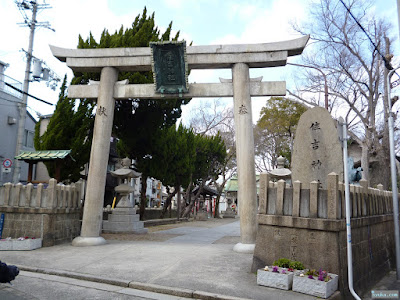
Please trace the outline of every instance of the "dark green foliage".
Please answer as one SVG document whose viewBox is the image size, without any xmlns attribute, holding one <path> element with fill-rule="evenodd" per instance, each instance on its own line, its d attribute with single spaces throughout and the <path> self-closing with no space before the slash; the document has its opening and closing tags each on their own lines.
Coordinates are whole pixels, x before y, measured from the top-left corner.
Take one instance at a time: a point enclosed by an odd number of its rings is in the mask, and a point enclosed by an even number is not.
<svg viewBox="0 0 400 300">
<path fill-rule="evenodd" d="M 66 76 L 60 89 L 59 99 L 55 111 L 48 124 L 46 132 L 40 137 L 39 134 L 39 122 L 36 126 L 35 131 L 35 150 L 67 150 L 71 149 L 71 155 L 74 160 L 69 160 L 61 161 L 61 181 L 74 182 L 80 179 L 80 173 L 89 159 L 91 143 L 91 130 L 93 126 L 93 119 L 92 115 L 93 105 L 87 101 L 81 101 L 77 109 L 75 107 L 75 100 L 67 98 L 66 91 Z M 54 162 L 48 162 L 46 165 L 51 177 L 55 177 L 55 166 Z"/>
<path fill-rule="evenodd" d="M 289 259 L 285 258 L 281 258 L 273 262 L 273 266 L 277 266 L 283 268 L 289 268 L 298 270 L 302 270 L 304 269 L 304 265 L 301 262 L 297 261 L 293 261 Z"/>
<path fill-rule="evenodd" d="M 143 99 L 132 99 L 126 100 L 116 101 L 114 120 L 114 134 L 123 142 L 124 154 L 136 160 L 138 169 L 146 176 L 154 176 L 152 164 L 147 157 L 156 155 L 153 149 L 161 135 L 161 130 L 169 127 L 175 124 L 177 119 L 181 116 L 181 105 L 189 102 L 188 99 L 151 100 Z M 139 47 L 148 47 L 150 42 L 163 41 L 169 41 L 172 27 L 172 21 L 169 25 L 165 32 L 161 34 L 159 29 L 155 26 L 154 13 L 150 16 L 147 16 L 147 9 L 144 8 L 142 15 L 138 15 L 132 24 L 131 28 L 124 29 L 123 26 L 112 35 L 104 28 L 99 42 L 96 42 L 92 34 L 84 41 L 80 35 L 79 39 L 78 48 L 84 49 L 91 48 Z M 144 84 L 153 83 L 153 75 L 151 71 L 145 72 L 119 72 L 119 80 L 128 79 L 130 84 Z M 76 73 L 74 78 L 71 84 L 86 84 L 89 79 L 99 80 L 99 74 L 85 73 Z M 179 32 L 171 40 L 178 40 Z"/>
<path fill-rule="evenodd" d="M 293 145 L 295 131 L 300 117 L 307 109 L 307 107 L 283 97 L 271 97 L 267 102 L 265 107 L 263 107 L 260 114 L 260 118 L 257 122 L 254 134 L 255 138 L 255 153 L 259 160 L 262 161 L 264 166 L 275 166 L 277 157 L 281 156 L 285 157 L 288 163 L 286 167 L 289 167 L 291 159 L 291 153 Z M 258 171 L 265 171 L 264 169 L 258 166 Z"/>
<path fill-rule="evenodd" d="M 219 134 L 215 135 L 217 136 L 196 135 L 196 158 L 194 171 L 193 176 L 193 182 L 196 184 L 200 184 L 201 181 L 212 179 L 216 179 L 221 172 L 221 169 L 227 155 L 226 151 L 226 147 L 224 142 Z"/>
<path fill-rule="evenodd" d="M 157 178 L 161 180 L 164 185 L 175 186 L 180 185 L 184 187 L 188 186 L 191 180 L 197 185 L 202 181 L 217 177 L 220 173 L 221 166 L 226 156 L 226 150 L 224 142 L 219 135 L 215 136 L 209 136 L 195 135 L 192 129 L 185 128 L 181 123 L 176 129 L 175 125 L 163 130 L 157 142 L 158 146 L 154 152 L 157 160 L 148 157 L 147 159 L 155 164 L 153 168 L 157 168 Z"/>
<path fill-rule="evenodd" d="M 146 188 L 146 177 L 152 177 L 161 178 L 160 164 L 165 163 L 157 156 L 164 151 L 159 148 L 164 146 L 158 142 L 163 138 L 164 130 L 173 126 L 181 115 L 181 105 L 189 103 L 190 99 L 172 99 L 164 100 L 130 99 L 128 100 L 116 101 L 115 106 L 113 134 L 120 139 L 118 147 L 122 155 L 135 159 L 137 169 L 141 172 L 144 179 L 142 189 Z M 142 14 L 136 17 L 130 28 L 121 28 L 112 35 L 104 28 L 98 43 L 91 34 L 85 41 L 79 36 L 78 48 L 82 49 L 99 48 L 132 47 L 148 47 L 150 42 L 169 41 L 172 27 L 172 21 L 165 32 L 161 34 L 159 29 L 155 26 L 154 13 L 149 17 L 147 11 L 145 7 Z M 130 84 L 146 84 L 153 83 L 153 74 L 149 71 L 144 72 L 120 72 L 118 80 L 128 79 Z M 76 72 L 72 84 L 87 84 L 89 79 L 100 80 L 100 74 Z M 143 217 L 145 203 L 144 194 L 141 195 L 141 216 Z M 171 40 L 178 40 L 179 32 Z"/>
<path fill-rule="evenodd" d="M 284 268 L 289 268 L 291 261 L 289 259 L 285 258 L 281 258 L 273 262 L 273 265 L 276 266 Z"/>
<path fill-rule="evenodd" d="M 290 266 L 289 264 L 289 268 L 295 269 L 298 270 L 304 270 L 304 266 L 301 262 L 297 261 L 291 261 Z"/>
<path fill-rule="evenodd" d="M 175 125 L 161 131 L 164 133 L 160 137 L 158 144 L 161 144 L 157 151 L 157 158 L 160 159 L 156 164 L 159 166 L 158 177 L 162 181 L 164 185 L 175 186 L 187 186 L 189 183 L 191 174 L 194 172 L 196 154 L 195 143 L 195 135 L 192 130 L 184 127 L 181 123 L 176 129 Z"/>
</svg>

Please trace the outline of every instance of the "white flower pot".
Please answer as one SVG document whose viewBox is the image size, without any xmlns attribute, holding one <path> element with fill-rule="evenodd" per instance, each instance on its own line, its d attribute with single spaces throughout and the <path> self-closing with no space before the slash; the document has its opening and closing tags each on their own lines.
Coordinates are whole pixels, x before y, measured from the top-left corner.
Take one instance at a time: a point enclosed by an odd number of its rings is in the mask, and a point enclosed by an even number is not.
<svg viewBox="0 0 400 300">
<path fill-rule="evenodd" d="M 338 288 L 338 275 L 329 273 L 328 274 L 332 279 L 327 282 L 318 280 L 316 276 L 314 279 L 311 279 L 306 275 L 302 277 L 296 275 L 293 279 L 293 285 L 292 287 L 293 291 L 311 295 L 323 298 L 329 298 Z"/>
<path fill-rule="evenodd" d="M 287 290 L 288 290 L 292 288 L 293 278 L 293 272 L 290 272 L 286 271 L 286 274 L 282 274 L 282 268 L 279 268 L 279 273 L 273 272 L 272 271 L 273 267 L 269 267 L 269 271 L 266 271 L 262 269 L 259 269 L 257 273 L 257 284 L 259 285 Z"/>
<path fill-rule="evenodd" d="M 9 240 L 4 240 L 0 241 L 0 251 L 6 251 L 4 250 L 15 251 L 19 251 L 32 250 L 37 249 L 42 247 L 42 240 L 43 239 L 40 238 L 36 239 L 31 239 L 19 240 L 15 239 Z"/>
</svg>

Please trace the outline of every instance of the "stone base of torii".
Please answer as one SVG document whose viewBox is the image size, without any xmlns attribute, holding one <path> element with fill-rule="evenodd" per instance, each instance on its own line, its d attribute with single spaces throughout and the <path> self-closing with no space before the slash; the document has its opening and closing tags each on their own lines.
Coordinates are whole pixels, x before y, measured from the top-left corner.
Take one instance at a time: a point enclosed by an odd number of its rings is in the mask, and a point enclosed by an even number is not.
<svg viewBox="0 0 400 300">
<path fill-rule="evenodd" d="M 249 68 L 258 68 L 284 66 L 288 57 L 301 54 L 310 36 L 305 36 L 294 40 L 273 43 L 228 45 L 196 46 L 187 47 L 187 61 L 189 69 L 211 69 L 228 68 L 232 69 L 232 82 L 189 84 L 189 93 L 184 94 L 184 98 L 203 97 L 234 97 L 234 115 L 237 155 L 238 189 L 241 241 L 233 249 L 238 252 L 253 253 L 256 241 L 257 223 L 257 201 L 251 97 L 270 96 L 286 96 L 286 85 L 285 81 L 271 82 L 263 82 L 259 80 L 251 80 L 249 76 Z M 66 63 L 74 72 L 101 72 L 99 84 L 70 86 L 68 92 L 69 98 L 97 98 L 97 108 L 95 120 L 87 187 L 82 224 L 81 235 L 73 240 L 72 245 L 77 246 L 105 245 L 106 241 L 100 235 L 101 231 L 104 191 L 109 151 L 109 141 L 112 129 L 115 99 L 141 98 L 156 99 L 179 98 L 177 94 L 159 94 L 155 93 L 153 84 L 129 84 L 117 81 L 119 71 L 151 71 L 151 51 L 149 47 L 137 48 L 77 49 L 67 49 L 50 46 L 54 56 Z"/>
</svg>

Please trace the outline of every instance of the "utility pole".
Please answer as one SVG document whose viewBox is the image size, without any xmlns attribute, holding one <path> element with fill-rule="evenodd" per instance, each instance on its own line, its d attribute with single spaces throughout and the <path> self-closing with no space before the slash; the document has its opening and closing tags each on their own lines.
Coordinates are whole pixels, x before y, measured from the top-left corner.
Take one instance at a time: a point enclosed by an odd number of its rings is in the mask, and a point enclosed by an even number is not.
<svg viewBox="0 0 400 300">
<path fill-rule="evenodd" d="M 32 59 L 33 47 L 35 28 L 38 26 L 49 28 L 48 22 L 38 23 L 36 19 L 37 13 L 39 9 L 50 8 L 48 4 L 38 4 L 35 0 L 29 1 L 22 0 L 21 2 L 15 1 L 17 5 L 21 12 L 23 12 L 26 10 L 32 10 L 32 16 L 31 20 L 23 13 L 25 21 L 22 25 L 28 26 L 30 29 L 29 41 L 28 50 L 26 53 L 26 65 L 24 81 L 23 86 L 23 90 L 22 101 L 19 105 L 19 115 L 17 137 L 17 141 L 16 145 L 15 156 L 19 155 L 21 149 L 23 144 L 23 140 L 25 133 L 25 127 L 26 113 L 27 101 L 30 79 L 30 74 Z M 13 178 L 13 182 L 15 183 L 19 182 L 20 178 L 21 165 L 19 160 L 15 160 L 14 163 Z"/>
<path fill-rule="evenodd" d="M 400 38 L 400 0 L 397 0 L 397 4 L 398 20 L 399 36 Z"/>
</svg>

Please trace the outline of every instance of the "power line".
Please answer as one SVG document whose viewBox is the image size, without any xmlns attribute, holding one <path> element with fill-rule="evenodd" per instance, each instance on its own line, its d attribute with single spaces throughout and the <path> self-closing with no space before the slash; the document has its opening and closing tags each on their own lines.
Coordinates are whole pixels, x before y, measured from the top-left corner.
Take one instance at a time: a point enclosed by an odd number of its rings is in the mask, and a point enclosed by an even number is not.
<svg viewBox="0 0 400 300">
<path fill-rule="evenodd" d="M 339 0 L 343 5 L 346 9 L 350 15 L 365 34 L 368 38 L 373 46 L 374 46 L 374 50 L 376 50 L 382 58 L 385 64 L 385 67 L 389 70 L 393 70 L 393 68 L 390 63 L 386 58 L 380 51 L 379 49 L 372 40 L 371 38 L 363 27 L 354 16 L 350 10 L 347 6 L 343 1 L 344 0 Z"/>
<path fill-rule="evenodd" d="M 55 105 L 51 103 L 41 99 L 28 93 L 21 90 L 6 82 L 4 82 L 5 84 L 6 85 L 15 90 L 30 97 L 34 99 L 42 102 L 49 105 Z"/>
</svg>

